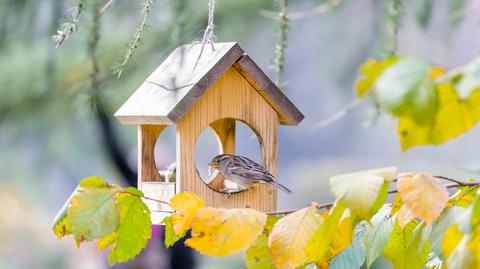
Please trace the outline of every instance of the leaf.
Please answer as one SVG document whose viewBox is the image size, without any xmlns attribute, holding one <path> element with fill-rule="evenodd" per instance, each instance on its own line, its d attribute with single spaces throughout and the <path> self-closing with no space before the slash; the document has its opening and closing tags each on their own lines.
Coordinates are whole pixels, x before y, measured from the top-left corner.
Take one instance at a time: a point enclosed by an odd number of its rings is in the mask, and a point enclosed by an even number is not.
<svg viewBox="0 0 480 269">
<path fill-rule="evenodd" d="M 263 232 L 255 241 L 246 251 L 246 269 L 276 269 L 276 267 L 273 263 L 270 257 L 268 247 L 268 237 L 274 225 L 280 218 L 280 217 L 273 215 L 269 215 Z"/>
<path fill-rule="evenodd" d="M 323 260 L 329 249 L 329 247 L 336 232 L 340 220 L 346 209 L 345 205 L 343 204 L 341 200 L 337 200 L 334 206 L 330 211 L 329 215 L 326 219 L 320 226 L 311 238 L 306 247 L 305 251 L 307 255 L 307 260 L 310 262 L 319 262 Z"/>
<path fill-rule="evenodd" d="M 195 249 L 204 254 L 215 256 L 224 256 L 239 252 L 249 247 L 262 232 L 267 220 L 267 215 L 252 209 L 227 209 L 199 208 L 195 217 L 192 222 L 192 236 L 184 242 L 185 244 Z"/>
<path fill-rule="evenodd" d="M 451 84 L 447 83 L 442 83 L 437 85 L 437 90 L 439 98 L 439 108 L 434 121 L 426 125 L 421 125 L 417 123 L 410 117 L 399 117 L 397 132 L 401 142 L 401 146 L 402 150 L 406 150 L 414 146 L 431 144 L 434 145 L 441 144 L 467 131 L 475 125 L 480 119 L 480 89 L 474 90 L 471 94 L 469 98 L 465 100 L 461 100 Z"/>
<path fill-rule="evenodd" d="M 117 263 L 128 261 L 137 255 L 146 247 L 148 240 L 151 236 L 151 224 L 150 211 L 140 197 L 144 195 L 140 191 L 133 188 L 127 188 L 125 193 L 119 194 L 117 198 L 120 217 L 120 225 L 117 230 L 118 236 L 113 243 L 114 245 L 109 254 L 108 259 L 109 265 L 112 266 Z"/>
<path fill-rule="evenodd" d="M 451 227 L 447 229 L 443 237 L 443 239 L 441 244 L 441 248 L 444 255 L 444 256 L 448 258 L 459 244 L 463 238 L 463 234 L 459 229 L 457 225 L 452 225 Z"/>
<path fill-rule="evenodd" d="M 465 100 L 469 98 L 473 91 L 480 88 L 480 57 L 475 59 L 467 65 L 452 70 L 445 75 L 445 79 L 449 79 L 454 86 L 461 100 Z"/>
<path fill-rule="evenodd" d="M 112 233 L 97 240 L 97 246 L 98 250 L 105 249 L 107 248 L 115 242 L 118 237 L 118 233 L 116 231 Z"/>
<path fill-rule="evenodd" d="M 467 207 L 474 201 L 477 196 L 476 194 L 479 188 L 479 186 L 465 186 L 463 187 L 458 187 L 458 191 L 452 196 L 450 198 L 447 204 L 447 207 L 455 206 L 462 207 Z"/>
<path fill-rule="evenodd" d="M 355 90 L 358 97 L 363 97 L 371 90 L 377 79 L 381 75 L 384 70 L 399 60 L 399 57 L 391 57 L 378 61 L 373 59 L 369 59 L 360 66 L 359 71 L 362 76 L 356 81 L 355 86 Z"/>
<path fill-rule="evenodd" d="M 385 70 L 376 82 L 376 96 L 381 107 L 386 111 L 396 116 L 401 116 L 408 117 L 420 125 L 430 123 L 434 120 L 438 107 L 438 99 L 437 92 L 435 88 L 435 84 L 431 76 L 431 71 L 430 67 L 426 62 L 412 58 L 403 58 L 398 61 Z"/>
<path fill-rule="evenodd" d="M 448 202 L 449 196 L 447 189 L 442 183 L 440 179 L 425 173 L 409 173 L 400 175 L 397 184 L 399 194 L 405 206 L 409 209 L 418 217 L 424 220 L 427 224 L 431 224 L 438 218 Z"/>
<path fill-rule="evenodd" d="M 271 233 L 268 239 L 268 245 L 272 261 L 281 269 L 293 269 L 305 264 L 308 261 L 305 249 L 306 249 L 308 243 L 319 228 L 322 221 L 321 217 L 317 212 L 316 203 L 310 206 L 289 214 L 282 218 L 275 224 Z"/>
<path fill-rule="evenodd" d="M 448 268 L 452 268 L 453 269 L 457 268 L 466 269 L 478 269 L 478 259 L 469 243 L 469 236 L 463 236 L 463 237 L 453 252 L 448 256 L 447 263 Z"/>
<path fill-rule="evenodd" d="M 389 216 L 389 212 L 380 210 L 372 219 L 372 226 L 367 227 L 366 231 L 365 240 L 366 260 L 367 268 L 369 268 L 376 259 L 382 254 L 392 232 L 394 224 Z"/>
<path fill-rule="evenodd" d="M 88 241 L 108 235 L 115 231 L 117 229 L 119 221 L 119 215 L 118 210 L 115 204 L 115 198 L 119 190 L 117 187 L 79 187 L 76 194 L 72 196 L 70 205 L 67 211 L 67 221 L 71 231 L 74 235 Z"/>
<path fill-rule="evenodd" d="M 395 167 L 387 167 L 389 168 L 384 168 L 340 175 L 330 178 L 330 183 L 331 189 L 336 198 L 342 200 L 347 207 L 362 218 L 368 220 L 373 215 L 374 215 L 383 202 L 386 197 L 386 192 L 388 192 L 388 184 L 386 187 L 383 183 L 391 181 L 396 178 L 397 168 Z M 378 199 L 379 196 L 382 199 Z"/>
<path fill-rule="evenodd" d="M 429 252 L 429 241 L 426 242 L 422 248 L 419 248 L 422 240 L 421 236 L 414 236 L 414 230 L 418 222 L 411 221 L 402 229 L 396 222 L 391 235 L 384 250 L 384 256 L 393 263 L 393 269 L 420 269 L 426 262 Z"/>
<path fill-rule="evenodd" d="M 397 220 L 400 227 L 402 228 L 411 221 L 415 218 L 415 214 L 404 204 L 403 204 L 397 214 Z"/>
<path fill-rule="evenodd" d="M 164 241 L 165 247 L 169 248 L 170 247 L 174 245 L 175 243 L 186 235 L 187 231 L 184 231 L 182 234 L 178 235 L 174 232 L 172 220 L 172 217 L 170 216 L 165 218 L 164 218 L 162 223 L 165 224 L 165 239 Z"/>
<path fill-rule="evenodd" d="M 439 256 L 441 255 L 441 244 L 447 231 L 459 218 L 465 211 L 467 209 L 453 206 L 448 208 L 443 212 L 438 220 L 434 224 L 432 230 L 431 237 L 430 235 L 431 241 L 431 248 L 432 252 Z"/>
<path fill-rule="evenodd" d="M 189 192 L 182 192 L 175 195 L 170 201 L 170 205 L 175 211 L 172 215 L 173 228 L 176 235 L 181 235 L 190 229 L 192 221 L 195 217 L 198 210 L 204 207 L 204 203 L 202 199 L 197 196 L 193 193 Z"/>
<path fill-rule="evenodd" d="M 365 247 L 361 242 L 364 232 L 356 234 L 353 240 L 351 245 L 334 257 L 330 263 L 329 269 L 344 269 L 346 268 L 351 269 L 360 268 L 364 264 L 365 260 Z"/>
</svg>

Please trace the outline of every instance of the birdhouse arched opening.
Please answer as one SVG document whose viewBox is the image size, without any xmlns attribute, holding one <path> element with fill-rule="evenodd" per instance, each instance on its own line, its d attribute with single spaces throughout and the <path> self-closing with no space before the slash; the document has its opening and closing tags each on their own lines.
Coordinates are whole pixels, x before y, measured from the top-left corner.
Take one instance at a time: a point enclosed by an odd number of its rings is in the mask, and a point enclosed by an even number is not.
<svg viewBox="0 0 480 269">
<path fill-rule="evenodd" d="M 207 127 L 203 129 L 195 144 L 195 163 L 198 175 L 201 179 L 208 187 L 217 192 L 230 195 L 238 193 L 246 190 L 234 182 L 224 178 L 222 174 L 207 168 L 208 163 L 218 154 L 234 154 L 246 157 L 259 164 L 265 165 L 264 159 L 265 155 L 263 151 L 261 140 L 255 130 L 243 121 L 230 118 L 226 118 L 210 123 Z"/>
</svg>

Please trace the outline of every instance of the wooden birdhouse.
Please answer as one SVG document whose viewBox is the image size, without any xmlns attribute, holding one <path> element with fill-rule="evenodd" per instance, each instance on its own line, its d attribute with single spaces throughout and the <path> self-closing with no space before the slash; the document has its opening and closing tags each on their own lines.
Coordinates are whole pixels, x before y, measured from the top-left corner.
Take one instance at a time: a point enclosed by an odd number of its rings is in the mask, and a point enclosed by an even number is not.
<svg viewBox="0 0 480 269">
<path fill-rule="evenodd" d="M 221 175 L 216 174 L 211 182 L 207 184 L 201 179 L 194 162 L 194 152 L 197 139 L 205 128 L 211 127 L 217 137 L 220 153 L 235 154 L 235 120 L 241 121 L 251 128 L 257 136 L 261 146 L 263 165 L 272 175 L 276 175 L 278 125 L 296 125 L 305 117 L 241 48 L 237 43 L 195 44 L 181 46 L 174 50 L 162 64 L 148 77 L 115 114 L 116 118 L 124 124 L 134 124 L 138 126 L 138 186 L 147 196 L 167 201 L 176 193 L 186 191 L 193 192 L 202 198 L 207 206 L 222 208 L 245 207 L 265 211 L 276 210 L 277 196 L 276 189 L 272 186 L 260 184 L 239 193 L 227 194 L 221 191 L 224 181 Z M 176 125 L 176 157 L 177 169 L 175 182 L 167 183 L 163 181 L 156 168 L 154 157 L 154 146 L 159 135 L 167 125 Z M 167 206 L 154 203 L 148 203 L 152 212 L 162 212 L 172 210 Z"/>
</svg>

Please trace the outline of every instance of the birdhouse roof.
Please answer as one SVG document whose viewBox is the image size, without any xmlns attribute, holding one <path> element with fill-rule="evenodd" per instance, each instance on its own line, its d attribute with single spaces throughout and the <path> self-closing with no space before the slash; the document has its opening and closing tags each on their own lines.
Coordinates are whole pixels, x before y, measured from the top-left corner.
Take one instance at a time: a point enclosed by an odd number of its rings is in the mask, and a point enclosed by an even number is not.
<svg viewBox="0 0 480 269">
<path fill-rule="evenodd" d="M 128 124 L 176 124 L 204 93 L 224 72 L 232 66 L 238 70 L 242 75 L 276 111 L 279 116 L 280 123 L 284 125 L 296 125 L 305 117 L 296 107 L 241 48 L 236 42 L 227 42 L 229 43 L 199 44 L 183 45 L 174 50 L 167 58 L 140 86 L 119 109 L 114 115 L 120 122 Z"/>
</svg>

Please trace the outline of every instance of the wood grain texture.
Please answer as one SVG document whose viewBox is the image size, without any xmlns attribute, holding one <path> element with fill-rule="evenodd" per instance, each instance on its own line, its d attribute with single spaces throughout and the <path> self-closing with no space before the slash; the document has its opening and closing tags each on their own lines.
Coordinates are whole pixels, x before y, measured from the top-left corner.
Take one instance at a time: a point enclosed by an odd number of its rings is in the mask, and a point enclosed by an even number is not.
<svg viewBox="0 0 480 269">
<path fill-rule="evenodd" d="M 299 110 L 267 76 L 249 56 L 245 54 L 233 65 L 245 78 L 277 112 L 279 116 L 280 123 L 284 125 L 297 125 L 304 119 L 304 115 Z"/>
<path fill-rule="evenodd" d="M 235 154 L 236 150 L 235 139 L 235 129 L 236 123 L 234 119 L 222 119 L 214 122 L 210 124 L 210 126 L 216 135 L 221 153 Z M 220 190 L 224 189 L 224 177 L 218 173 L 213 174 L 213 180 L 207 185 L 212 189 L 220 191 Z"/>
<path fill-rule="evenodd" d="M 158 172 L 155 162 L 154 150 L 157 139 L 161 132 L 164 130 L 167 125 L 139 125 L 138 128 L 138 186 L 142 186 L 141 182 L 147 181 L 151 181 L 158 182 L 162 181 L 161 177 Z"/>
<path fill-rule="evenodd" d="M 201 48 L 201 44 L 192 44 L 181 46 L 174 50 L 160 66 L 154 71 L 118 110 L 115 115 L 120 122 L 127 124 L 160 124 L 165 125 L 178 123 L 210 86 L 214 84 L 223 73 L 233 65 L 274 109 L 278 114 L 281 125 L 296 125 L 303 120 L 304 116 L 270 79 L 241 48 L 236 42 L 227 43 L 215 43 L 213 51 L 210 45 L 205 46 L 201 57 L 196 65 Z"/>
<path fill-rule="evenodd" d="M 242 56 L 243 51 L 237 43 L 233 42 L 215 43 L 214 51 L 210 45 L 205 46 L 199 59 L 202 44 L 190 44 L 181 46 L 174 50 L 156 70 L 151 74 L 119 109 L 114 115 L 123 123 L 136 124 L 172 124 L 177 122 L 188 110 L 203 93 L 212 84 L 231 66 Z"/>
<path fill-rule="evenodd" d="M 276 175 L 277 140 L 279 120 L 277 113 L 258 92 L 233 66 L 225 72 L 199 99 L 177 124 L 177 191 L 191 191 L 203 198 L 207 206 L 224 208 L 247 207 L 263 211 L 271 211 L 276 210 L 276 189 L 272 186 L 261 184 L 241 193 L 229 195 L 217 192 L 209 188 L 201 179 L 195 167 L 194 156 L 195 145 L 196 141 L 203 130 L 217 120 L 226 118 L 240 120 L 247 124 L 256 133 L 261 145 L 263 164 L 272 174 Z"/>
</svg>

